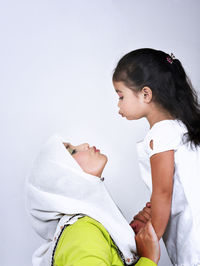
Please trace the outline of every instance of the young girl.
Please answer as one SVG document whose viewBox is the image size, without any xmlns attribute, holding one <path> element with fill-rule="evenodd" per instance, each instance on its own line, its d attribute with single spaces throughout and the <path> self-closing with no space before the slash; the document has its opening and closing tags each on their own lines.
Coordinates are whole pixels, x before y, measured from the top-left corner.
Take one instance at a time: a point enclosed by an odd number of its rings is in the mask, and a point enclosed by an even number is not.
<svg viewBox="0 0 200 266">
<path fill-rule="evenodd" d="M 152 192 L 151 199 L 151 215 L 152 223 L 157 234 L 158 238 L 163 238 L 173 265 L 186 266 L 200 265 L 200 163 L 200 108 L 198 104 L 197 96 L 179 60 L 173 56 L 157 50 L 147 48 L 133 51 L 127 54 L 119 61 L 113 75 L 113 81 L 115 89 L 119 96 L 119 101 L 118 105 L 120 114 L 129 120 L 133 120 L 146 117 L 150 125 L 150 129 L 144 140 L 138 144 L 139 162 L 143 179 Z"/>
</svg>

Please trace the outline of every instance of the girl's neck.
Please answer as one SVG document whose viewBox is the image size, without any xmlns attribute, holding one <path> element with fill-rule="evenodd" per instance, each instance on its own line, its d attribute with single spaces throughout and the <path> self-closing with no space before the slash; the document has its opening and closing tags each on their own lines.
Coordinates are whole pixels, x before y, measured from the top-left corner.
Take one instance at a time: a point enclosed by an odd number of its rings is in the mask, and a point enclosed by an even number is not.
<svg viewBox="0 0 200 266">
<path fill-rule="evenodd" d="M 176 119 L 170 114 L 168 114 L 170 113 L 166 111 L 162 109 L 161 109 L 154 105 L 154 107 L 150 109 L 150 111 L 146 116 L 147 119 L 150 125 L 150 127 L 151 129 L 153 125 L 158 122 L 165 120 L 171 120 Z"/>
</svg>

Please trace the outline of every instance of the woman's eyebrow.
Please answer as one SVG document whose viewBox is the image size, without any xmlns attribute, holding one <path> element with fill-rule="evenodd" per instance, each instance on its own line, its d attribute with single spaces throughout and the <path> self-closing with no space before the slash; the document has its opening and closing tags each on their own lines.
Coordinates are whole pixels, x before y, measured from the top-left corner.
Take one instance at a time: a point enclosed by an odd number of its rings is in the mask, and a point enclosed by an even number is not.
<svg viewBox="0 0 200 266">
<path fill-rule="evenodd" d="M 72 154 L 76 153 L 76 149 L 72 148 L 70 143 L 63 143 L 65 144 L 65 148 L 68 150 L 71 155 L 74 155 Z"/>
<path fill-rule="evenodd" d="M 123 92 L 117 89 L 116 90 L 117 93 L 121 93 Z"/>
<path fill-rule="evenodd" d="M 70 148 L 71 144 L 69 143 L 63 143 L 66 148 Z"/>
</svg>

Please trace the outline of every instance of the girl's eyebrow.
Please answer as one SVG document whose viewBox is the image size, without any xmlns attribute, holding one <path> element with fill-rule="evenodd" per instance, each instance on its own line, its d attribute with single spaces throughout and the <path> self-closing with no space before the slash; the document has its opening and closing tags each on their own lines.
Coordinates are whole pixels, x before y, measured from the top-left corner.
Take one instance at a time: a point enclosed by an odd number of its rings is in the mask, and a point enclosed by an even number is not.
<svg viewBox="0 0 200 266">
<path fill-rule="evenodd" d="M 123 92 L 117 89 L 116 90 L 117 93 L 121 93 Z"/>
</svg>

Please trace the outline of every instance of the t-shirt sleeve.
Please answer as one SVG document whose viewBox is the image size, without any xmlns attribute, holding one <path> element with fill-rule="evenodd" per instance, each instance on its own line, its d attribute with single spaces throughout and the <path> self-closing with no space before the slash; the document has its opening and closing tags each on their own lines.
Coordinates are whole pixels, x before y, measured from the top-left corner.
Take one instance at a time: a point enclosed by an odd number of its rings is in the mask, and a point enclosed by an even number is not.
<svg viewBox="0 0 200 266">
<path fill-rule="evenodd" d="M 71 265 L 76 266 L 92 266 L 96 265 L 101 266 L 111 266 L 112 260 L 111 247 L 99 228 L 92 224 L 88 223 L 80 223 L 77 227 L 74 223 L 74 225 L 68 227 L 67 230 L 63 236 L 59 241 L 59 245 L 56 250 L 54 258 L 54 266 L 67 266 Z"/>
<path fill-rule="evenodd" d="M 157 266 L 157 264 L 151 260 L 147 258 L 143 257 L 141 257 L 137 263 L 136 262 L 135 266 Z"/>
<path fill-rule="evenodd" d="M 152 128 L 147 135 L 145 139 L 145 144 L 149 158 L 153 155 L 159 153 L 171 150 L 176 150 L 181 143 L 182 142 L 183 132 L 183 128 L 176 123 L 168 121 L 163 121 L 163 123 L 159 123 Z"/>
</svg>

